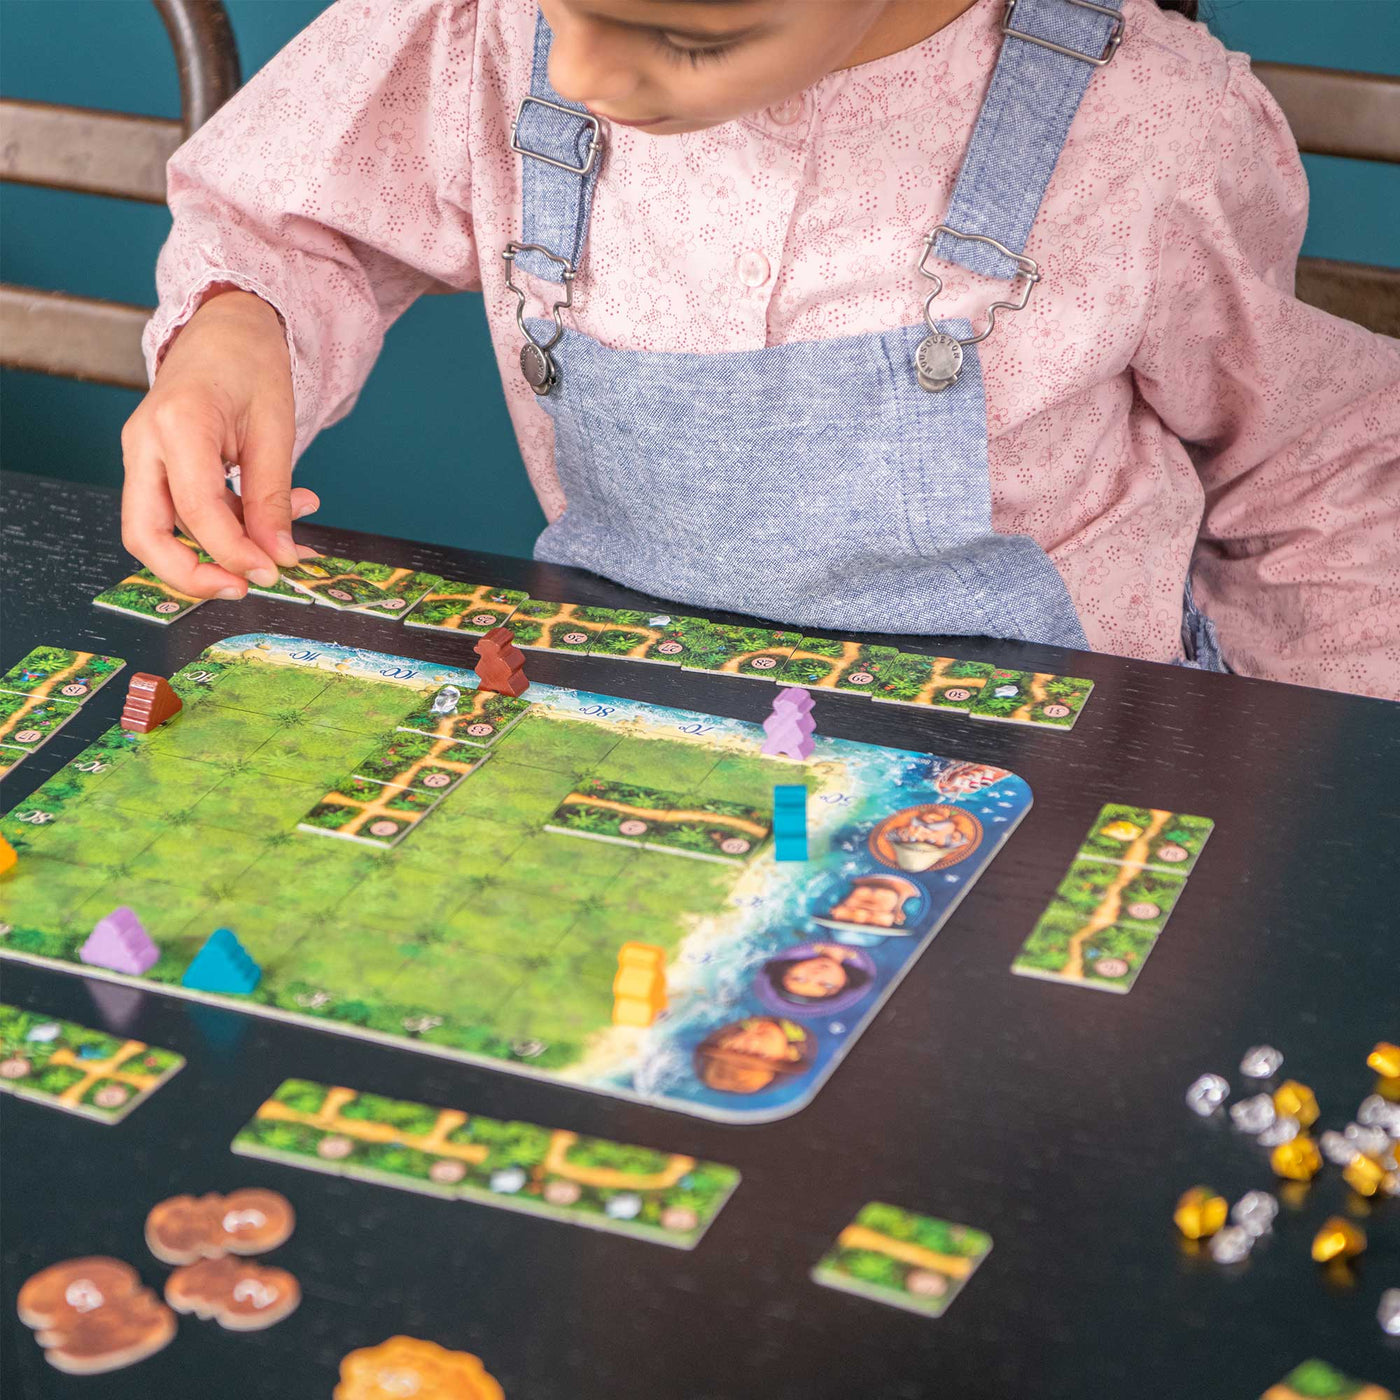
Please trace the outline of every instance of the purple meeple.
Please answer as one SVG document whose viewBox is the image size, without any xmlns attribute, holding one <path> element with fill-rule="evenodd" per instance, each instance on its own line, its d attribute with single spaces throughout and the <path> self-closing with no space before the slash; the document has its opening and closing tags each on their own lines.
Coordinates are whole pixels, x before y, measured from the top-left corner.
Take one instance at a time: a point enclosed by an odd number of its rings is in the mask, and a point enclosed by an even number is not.
<svg viewBox="0 0 1400 1400">
<path fill-rule="evenodd" d="M 800 759 L 811 758 L 815 745 L 813 737 L 815 722 L 811 712 L 814 703 L 809 693 L 800 687 L 784 688 L 774 702 L 772 714 L 763 722 L 766 738 L 760 752 L 769 756 L 787 756 Z"/>
<path fill-rule="evenodd" d="M 79 959 L 86 964 L 130 975 L 142 975 L 159 960 L 159 951 L 132 909 L 122 905 L 99 920 L 79 951 Z"/>
<path fill-rule="evenodd" d="M 814 707 L 814 701 L 809 691 L 801 687 L 791 686 L 781 688 L 773 704 L 774 714 L 786 711 L 795 711 L 801 714 L 810 714 Z"/>
</svg>

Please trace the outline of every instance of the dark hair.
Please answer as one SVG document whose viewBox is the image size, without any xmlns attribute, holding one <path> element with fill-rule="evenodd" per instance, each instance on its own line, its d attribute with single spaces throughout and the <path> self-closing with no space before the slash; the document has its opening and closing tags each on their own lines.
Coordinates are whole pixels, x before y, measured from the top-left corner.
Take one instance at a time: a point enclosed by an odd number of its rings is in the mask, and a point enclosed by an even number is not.
<svg viewBox="0 0 1400 1400">
<path fill-rule="evenodd" d="M 1195 20 L 1198 15 L 1199 4 L 1197 0 L 1158 0 L 1159 7 L 1164 10 L 1181 13 L 1189 19 Z"/>
<path fill-rule="evenodd" d="M 789 968 L 801 962 L 809 961 L 820 955 L 805 946 L 771 959 L 763 965 L 760 975 L 766 979 L 773 993 L 780 1001 L 796 1007 L 818 1006 L 837 997 L 845 998 L 851 993 L 861 990 L 872 980 L 871 973 L 852 960 L 841 961 L 846 980 L 845 985 L 827 997 L 816 998 L 800 995 L 789 990 L 782 983 Z"/>
</svg>

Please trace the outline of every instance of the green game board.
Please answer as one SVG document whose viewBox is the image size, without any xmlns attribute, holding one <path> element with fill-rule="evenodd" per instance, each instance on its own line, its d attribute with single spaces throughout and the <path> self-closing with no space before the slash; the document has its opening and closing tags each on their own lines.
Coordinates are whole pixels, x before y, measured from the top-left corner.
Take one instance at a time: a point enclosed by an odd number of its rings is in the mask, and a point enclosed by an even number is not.
<svg viewBox="0 0 1400 1400">
<path fill-rule="evenodd" d="M 761 755 L 759 726 L 533 683 L 523 716 L 478 700 L 472 672 L 263 633 L 219 643 L 171 678 L 185 705 L 180 716 L 147 736 L 111 729 L 0 821 L 21 861 L 0 884 L 0 955 L 161 989 L 736 1122 L 784 1117 L 811 1098 L 1030 805 L 1026 784 L 1005 770 L 825 738 L 808 765 Z M 617 952 L 629 939 L 659 946 L 666 952 L 668 1010 L 646 1031 L 612 1025 Z M 130 979 L 79 964 L 76 952 L 97 919 L 121 904 L 133 907 L 162 953 L 145 978 Z M 220 997 L 186 991 L 179 981 L 211 930 L 231 927 L 264 974 L 251 997 Z M 808 783 L 811 859 L 778 865 L 768 835 L 774 784 Z M 834 967 L 839 990 L 827 1001 L 790 993 L 806 973 Z M 460 688 L 459 722 L 433 719 L 429 702 L 445 684 Z M 615 819 L 624 841 L 595 839 L 593 812 Z"/>
</svg>

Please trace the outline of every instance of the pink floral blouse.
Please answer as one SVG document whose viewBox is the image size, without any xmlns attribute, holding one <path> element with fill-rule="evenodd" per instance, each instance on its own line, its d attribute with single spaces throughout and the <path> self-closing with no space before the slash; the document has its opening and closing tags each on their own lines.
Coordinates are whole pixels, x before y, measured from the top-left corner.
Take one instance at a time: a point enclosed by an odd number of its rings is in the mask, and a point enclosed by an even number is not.
<svg viewBox="0 0 1400 1400">
<path fill-rule="evenodd" d="M 1285 121 L 1242 57 L 1150 0 L 1125 0 L 1126 41 L 1090 85 L 1027 246 L 1045 275 L 1024 312 L 1004 318 L 983 347 L 995 528 L 1034 537 L 1061 571 L 1094 648 L 1167 662 L 1180 656 L 1181 587 L 1194 551 L 1196 600 L 1218 626 L 1227 660 L 1242 673 L 1396 698 L 1400 688 L 1400 345 L 1301 304 L 1290 293 L 1308 206 L 1305 178 Z M 168 192 L 175 225 L 159 261 L 160 307 L 145 336 L 151 366 L 214 282 L 234 282 L 273 303 L 289 327 L 299 447 L 350 410 L 393 320 L 426 291 L 482 290 L 509 406 L 531 480 L 550 519 L 567 508 L 554 466 L 552 424 L 518 374 L 518 335 L 499 251 L 520 231 L 520 158 L 509 151 L 510 121 L 528 84 L 536 8 L 532 0 L 338 0 L 171 158 Z M 627 128 L 610 129 L 572 321 L 580 331 L 614 348 L 711 353 L 866 333 L 918 322 L 927 284 L 914 273 L 923 235 L 942 217 L 998 51 L 1001 0 L 983 0 L 917 47 L 829 76 L 781 105 L 700 133 L 662 138 Z M 977 318 L 998 284 L 948 264 L 939 314 Z"/>
</svg>

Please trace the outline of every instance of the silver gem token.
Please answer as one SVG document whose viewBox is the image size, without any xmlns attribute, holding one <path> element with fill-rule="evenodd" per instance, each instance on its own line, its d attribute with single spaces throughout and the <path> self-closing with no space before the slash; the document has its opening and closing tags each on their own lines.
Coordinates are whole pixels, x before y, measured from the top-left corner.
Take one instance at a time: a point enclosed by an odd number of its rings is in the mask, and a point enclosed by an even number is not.
<svg viewBox="0 0 1400 1400">
<path fill-rule="evenodd" d="M 1291 1116 L 1278 1116 L 1274 1123 L 1257 1135 L 1256 1141 L 1263 1147 L 1273 1148 L 1291 1141 L 1299 1135 L 1300 1125 L 1298 1120 Z"/>
<path fill-rule="evenodd" d="M 1278 1200 L 1270 1193 L 1254 1189 L 1246 1194 L 1232 1207 L 1231 1216 L 1233 1223 L 1245 1229 L 1252 1236 L 1257 1237 L 1269 1232 L 1279 1209 Z"/>
<path fill-rule="evenodd" d="M 1200 1076 L 1189 1088 L 1186 1095 L 1186 1103 L 1194 1112 L 1203 1117 L 1207 1117 L 1222 1105 L 1229 1096 L 1229 1085 L 1223 1077 L 1212 1073 L 1208 1073 Z"/>
<path fill-rule="evenodd" d="M 1228 1265 L 1239 1263 L 1247 1257 L 1252 1248 L 1255 1236 L 1245 1227 L 1238 1225 L 1230 1225 L 1221 1229 L 1211 1238 L 1208 1248 L 1212 1259 L 1219 1264 Z"/>
<path fill-rule="evenodd" d="M 1283 1055 L 1273 1047 L 1263 1045 L 1249 1048 L 1242 1059 L 1240 1067 L 1241 1073 L 1247 1078 L 1268 1078 L 1277 1073 L 1283 1062 Z"/>
<path fill-rule="evenodd" d="M 957 340 L 942 332 L 934 332 L 924 339 L 917 348 L 915 358 L 916 374 L 921 387 L 930 392 L 939 392 L 951 386 L 960 375 L 963 359 L 963 348 Z"/>
<path fill-rule="evenodd" d="M 527 342 L 520 350 L 520 364 L 523 377 L 537 395 L 547 395 L 557 382 L 557 375 L 553 361 L 549 354 L 534 344 Z"/>
<path fill-rule="evenodd" d="M 1267 1094 L 1262 1093 L 1239 1101 L 1230 1107 L 1229 1112 L 1232 1121 L 1237 1128 L 1243 1132 L 1256 1135 L 1272 1125 L 1277 1115 L 1272 1098 Z"/>
<path fill-rule="evenodd" d="M 1378 1320 L 1383 1331 L 1389 1335 L 1400 1337 L 1400 1288 L 1389 1288 L 1382 1293 L 1377 1313 Z"/>
<path fill-rule="evenodd" d="M 1318 1141 L 1319 1148 L 1326 1159 L 1335 1165 L 1347 1167 L 1359 1153 L 1358 1147 L 1341 1133 L 1329 1130 L 1322 1133 Z"/>
</svg>

